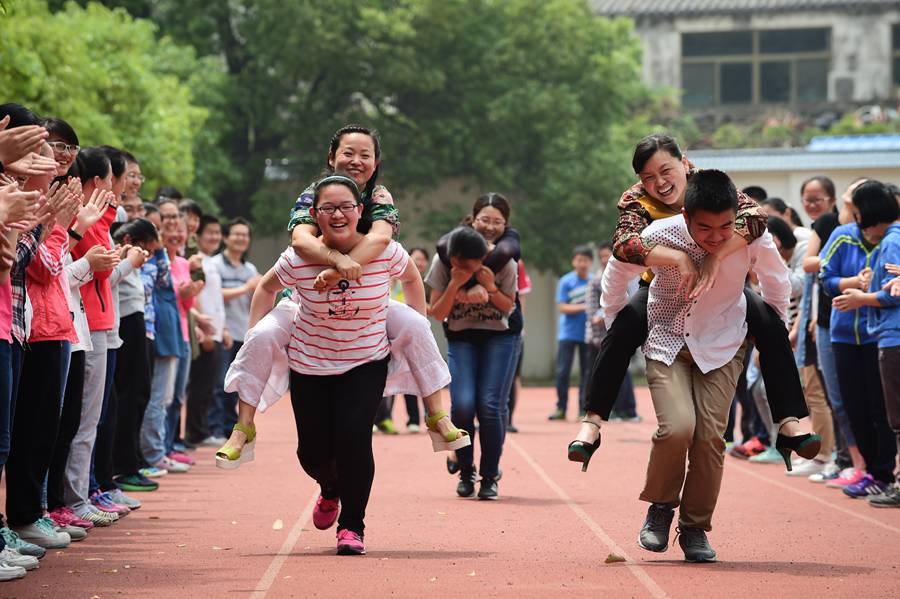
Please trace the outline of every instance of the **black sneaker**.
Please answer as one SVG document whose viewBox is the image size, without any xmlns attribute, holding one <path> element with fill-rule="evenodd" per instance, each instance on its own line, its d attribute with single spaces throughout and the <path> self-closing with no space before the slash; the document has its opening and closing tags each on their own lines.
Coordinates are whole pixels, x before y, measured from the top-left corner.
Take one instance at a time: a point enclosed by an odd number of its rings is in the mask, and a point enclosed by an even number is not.
<svg viewBox="0 0 900 599">
<path fill-rule="evenodd" d="M 548 420 L 553 421 L 563 421 L 566 419 L 564 410 L 557 409 L 548 416 Z"/>
<path fill-rule="evenodd" d="M 709 544 L 705 531 L 699 528 L 678 528 L 677 531 L 679 543 L 684 553 L 685 561 L 695 563 L 716 562 L 716 553 Z"/>
<path fill-rule="evenodd" d="M 671 524 L 674 516 L 674 509 L 671 505 L 653 503 L 649 508 L 645 522 L 639 534 L 638 545 L 646 550 L 656 552 L 663 552 L 667 550 Z"/>
<path fill-rule="evenodd" d="M 470 467 L 463 467 L 460 471 L 460 479 L 456 491 L 458 496 L 465 498 L 471 497 L 475 494 L 476 470 L 474 466 Z"/>
<path fill-rule="evenodd" d="M 499 477 L 493 478 L 482 476 L 478 495 L 478 500 L 498 500 L 498 485 L 497 481 Z"/>
</svg>

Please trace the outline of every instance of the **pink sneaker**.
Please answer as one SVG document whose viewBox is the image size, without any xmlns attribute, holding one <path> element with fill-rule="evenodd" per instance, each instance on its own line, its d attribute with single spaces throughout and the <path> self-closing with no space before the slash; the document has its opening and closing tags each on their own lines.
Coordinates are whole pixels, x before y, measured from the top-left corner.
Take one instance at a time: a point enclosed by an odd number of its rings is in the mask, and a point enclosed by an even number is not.
<svg viewBox="0 0 900 599">
<path fill-rule="evenodd" d="M 347 529 L 342 529 L 337 532 L 337 555 L 363 555 L 366 553 L 362 539 L 359 534 Z"/>
<path fill-rule="evenodd" d="M 77 517 L 72 509 L 67 507 L 61 507 L 48 514 L 48 515 L 55 524 L 60 527 L 73 526 L 85 529 L 85 530 L 94 528 L 94 524 L 91 522 Z"/>
<path fill-rule="evenodd" d="M 168 458 L 177 462 L 184 464 L 191 465 L 195 465 L 195 460 L 185 454 L 181 452 L 174 451 L 168 454 Z"/>
<path fill-rule="evenodd" d="M 316 503 L 313 513 L 313 521 L 316 528 L 320 530 L 327 530 L 334 524 L 338 517 L 340 504 L 339 499 L 327 499 L 320 495 Z"/>
<path fill-rule="evenodd" d="M 833 488 L 844 488 L 849 485 L 856 484 L 864 478 L 866 472 L 850 467 L 852 468 L 843 469 L 838 477 L 826 483 L 826 487 Z"/>
</svg>

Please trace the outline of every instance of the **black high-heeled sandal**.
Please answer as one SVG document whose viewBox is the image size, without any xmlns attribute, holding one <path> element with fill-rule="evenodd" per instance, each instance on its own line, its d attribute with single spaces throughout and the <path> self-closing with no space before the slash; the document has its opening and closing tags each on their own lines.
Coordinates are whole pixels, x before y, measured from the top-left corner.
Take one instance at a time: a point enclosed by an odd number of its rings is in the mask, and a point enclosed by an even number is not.
<svg viewBox="0 0 900 599">
<path fill-rule="evenodd" d="M 585 419 L 580 422 L 592 424 L 598 428 L 598 438 L 593 443 L 589 443 L 579 440 L 572 441 L 568 447 L 568 460 L 570 461 L 582 463 L 582 472 L 586 472 L 590 461 L 595 452 L 601 445 L 600 426 L 594 422 Z"/>
<path fill-rule="evenodd" d="M 817 434 L 812 434 L 808 433 L 796 436 L 786 436 L 778 433 L 775 446 L 785 462 L 787 471 L 792 471 L 791 454 L 792 450 L 800 456 L 807 459 L 813 459 L 819 454 L 821 447 L 821 436 Z"/>
</svg>

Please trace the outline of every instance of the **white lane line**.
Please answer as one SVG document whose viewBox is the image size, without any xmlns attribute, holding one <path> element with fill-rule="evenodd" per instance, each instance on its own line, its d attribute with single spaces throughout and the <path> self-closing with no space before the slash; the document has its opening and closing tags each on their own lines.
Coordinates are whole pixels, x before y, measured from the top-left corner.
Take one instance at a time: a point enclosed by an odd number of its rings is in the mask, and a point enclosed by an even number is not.
<svg viewBox="0 0 900 599">
<path fill-rule="evenodd" d="M 254 591 L 250 594 L 251 599 L 263 599 L 274 582 L 277 575 L 299 539 L 301 533 L 311 517 L 320 491 L 316 488 L 306 507 L 298 518 L 284 542 L 267 569 L 257 584 Z"/>
<path fill-rule="evenodd" d="M 897 534 L 900 534 L 900 528 L 895 527 L 870 517 L 842 507 L 831 501 L 827 501 L 809 493 L 797 489 L 790 485 L 776 481 L 759 473 L 753 471 L 751 467 L 732 462 L 728 464 L 727 468 L 734 468 L 747 475 L 768 483 L 779 488 L 786 490 L 841 513 L 858 519 L 873 525 L 880 527 Z M 840 494 L 842 500 L 845 497 L 840 489 L 836 489 L 835 492 Z M 852 501 L 848 497 L 847 501 Z"/>
<path fill-rule="evenodd" d="M 625 565 L 629 570 L 655 599 L 665 599 L 669 597 L 662 588 L 633 560 L 625 552 L 605 531 L 602 527 L 587 514 L 546 472 L 518 443 L 507 436 L 505 444 L 514 448 L 537 474 L 607 547 L 613 553 L 625 558 Z"/>
</svg>

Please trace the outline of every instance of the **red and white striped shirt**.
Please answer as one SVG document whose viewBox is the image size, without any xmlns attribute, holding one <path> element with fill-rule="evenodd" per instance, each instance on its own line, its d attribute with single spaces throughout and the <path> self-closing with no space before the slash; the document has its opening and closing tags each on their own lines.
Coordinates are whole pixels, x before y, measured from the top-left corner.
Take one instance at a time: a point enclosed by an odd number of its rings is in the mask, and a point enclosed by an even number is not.
<svg viewBox="0 0 900 599">
<path fill-rule="evenodd" d="M 390 350 L 386 332 L 386 319 L 389 300 L 391 278 L 402 276 L 410 257 L 399 243 L 392 241 L 378 258 L 363 267 L 363 274 L 360 281 L 341 280 L 336 287 L 324 293 L 315 290 L 313 286 L 316 276 L 329 265 L 305 263 L 290 247 L 283 252 L 273 269 L 281 284 L 296 290 L 300 299 L 298 312 L 293 323 L 288 352 L 290 366 L 295 372 L 320 376 L 341 374 L 365 363 L 385 358 Z"/>
</svg>

